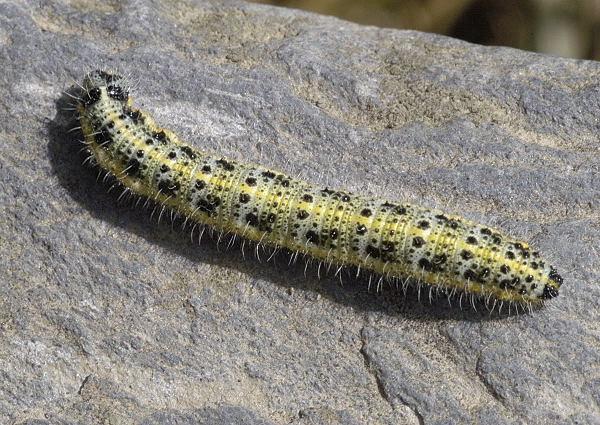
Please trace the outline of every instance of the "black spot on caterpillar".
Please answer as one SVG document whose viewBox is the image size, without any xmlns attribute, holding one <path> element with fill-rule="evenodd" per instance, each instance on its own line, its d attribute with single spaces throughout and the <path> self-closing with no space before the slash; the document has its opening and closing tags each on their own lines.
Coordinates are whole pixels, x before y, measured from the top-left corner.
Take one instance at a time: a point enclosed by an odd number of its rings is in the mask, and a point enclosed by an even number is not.
<svg viewBox="0 0 600 425">
<path fill-rule="evenodd" d="M 487 226 L 421 206 L 370 198 L 347 192 L 318 187 L 275 170 L 211 155 L 186 145 L 173 133 L 157 126 L 149 115 L 133 108 L 127 85 L 121 76 L 100 71 L 87 74 L 83 83 L 83 92 L 77 106 L 85 142 L 95 161 L 101 168 L 112 175 L 128 190 L 140 196 L 152 199 L 186 217 L 188 221 L 205 225 L 271 246 L 282 247 L 342 266 L 353 266 L 393 279 L 411 279 L 451 295 L 458 293 L 484 297 L 487 301 L 512 302 L 532 306 L 557 296 L 563 280 L 556 270 L 525 242 L 515 240 Z"/>
</svg>

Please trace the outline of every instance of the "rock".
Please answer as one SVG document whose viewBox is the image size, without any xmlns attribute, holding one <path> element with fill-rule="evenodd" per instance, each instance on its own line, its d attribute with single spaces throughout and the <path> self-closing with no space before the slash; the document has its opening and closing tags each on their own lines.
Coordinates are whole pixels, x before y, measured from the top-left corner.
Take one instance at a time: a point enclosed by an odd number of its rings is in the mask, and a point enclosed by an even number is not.
<svg viewBox="0 0 600 425">
<path fill-rule="evenodd" d="M 435 35 L 362 26 L 297 11 L 231 1 L 214 4 L 208 1 L 36 2 L 27 0 L 0 3 L 0 88 L 0 380 L 0 422 L 24 424 L 126 423 L 379 424 L 518 423 L 599 423 L 600 217 L 600 65 L 501 48 L 482 47 Z M 503 228 L 507 232 L 531 241 L 557 265 L 566 280 L 560 296 L 532 314 L 491 315 L 427 296 L 385 287 L 381 295 L 367 289 L 367 281 L 344 276 L 343 287 L 332 274 L 319 280 L 314 266 L 304 275 L 304 261 L 289 266 L 285 254 L 266 262 L 207 236 L 199 245 L 167 220 L 151 220 L 149 211 L 120 202 L 82 161 L 67 96 L 60 93 L 81 80 L 85 72 L 101 67 L 118 69 L 132 77 L 136 103 L 192 144 L 239 159 L 263 163 L 325 185 L 437 207 Z"/>
</svg>

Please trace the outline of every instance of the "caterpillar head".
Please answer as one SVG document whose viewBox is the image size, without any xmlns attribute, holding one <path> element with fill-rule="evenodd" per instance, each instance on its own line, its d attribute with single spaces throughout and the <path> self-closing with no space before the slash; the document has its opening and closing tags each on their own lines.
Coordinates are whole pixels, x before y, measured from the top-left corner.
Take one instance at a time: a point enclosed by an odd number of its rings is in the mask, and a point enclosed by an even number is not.
<svg viewBox="0 0 600 425">
<path fill-rule="evenodd" d="M 516 292 L 523 297 L 523 300 L 535 304 L 540 304 L 547 300 L 557 297 L 559 294 L 559 290 L 563 282 L 563 278 L 561 276 L 553 266 L 546 264 L 542 261 L 537 261 L 525 265 L 519 272 L 515 274 L 516 278 L 511 283 L 517 283 L 509 288 Z M 541 270 L 536 267 L 535 270 L 531 267 L 534 264 L 540 264 Z"/>
<path fill-rule="evenodd" d="M 543 288 L 542 292 L 539 296 L 539 298 L 544 299 L 550 299 L 556 297 L 559 293 L 559 289 L 563 282 L 563 278 L 561 276 L 553 266 L 549 266 L 549 268 L 547 271 L 547 280 Z"/>
<path fill-rule="evenodd" d="M 127 102 L 129 98 L 129 86 L 127 83 L 125 78 L 119 74 L 107 72 L 100 70 L 96 70 L 87 74 L 84 79 L 83 84 L 84 92 L 82 102 L 85 106 L 89 106 L 97 102 L 102 97 L 103 92 L 109 97 L 118 101 Z"/>
</svg>

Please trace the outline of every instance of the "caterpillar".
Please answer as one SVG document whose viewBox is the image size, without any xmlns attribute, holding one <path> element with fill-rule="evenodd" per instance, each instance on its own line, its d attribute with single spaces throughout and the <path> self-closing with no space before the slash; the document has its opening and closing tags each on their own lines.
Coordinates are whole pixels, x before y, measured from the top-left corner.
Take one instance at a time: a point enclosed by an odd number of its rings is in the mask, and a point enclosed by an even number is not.
<svg viewBox="0 0 600 425">
<path fill-rule="evenodd" d="M 411 204 L 367 197 L 344 191 L 318 187 L 278 171 L 209 154 L 182 143 L 174 133 L 158 126 L 148 114 L 133 107 L 126 80 L 118 74 L 98 70 L 86 74 L 76 106 L 85 143 L 94 161 L 128 191 L 170 209 L 196 225 L 207 225 L 224 232 L 276 248 L 285 248 L 340 267 L 352 266 L 389 279 L 415 282 L 451 296 L 455 294 L 475 296 L 495 303 L 508 302 L 531 308 L 557 296 L 563 280 L 556 270 L 525 242 L 516 240 L 488 226 L 436 210 Z"/>
</svg>

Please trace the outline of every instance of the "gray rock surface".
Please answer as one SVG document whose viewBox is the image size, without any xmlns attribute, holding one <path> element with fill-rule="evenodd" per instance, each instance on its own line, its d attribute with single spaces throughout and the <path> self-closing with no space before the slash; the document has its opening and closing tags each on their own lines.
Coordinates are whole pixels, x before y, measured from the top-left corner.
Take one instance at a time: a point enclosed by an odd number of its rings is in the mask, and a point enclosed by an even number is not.
<svg viewBox="0 0 600 425">
<path fill-rule="evenodd" d="M 25 1 L 0 2 L 0 372 L 0 423 L 31 424 L 305 424 L 600 423 L 600 64 L 499 48 L 482 47 L 431 34 L 373 28 L 291 10 L 235 2 L 130 0 L 122 2 Z M 135 102 L 191 143 L 237 158 L 274 166 L 322 184 L 438 207 L 493 225 L 532 242 L 556 264 L 566 280 L 560 296 L 534 314 L 501 316 L 451 306 L 443 299 L 419 302 L 416 293 L 388 288 L 376 295 L 361 279 L 318 278 L 313 267 L 304 275 L 304 264 L 288 265 L 284 254 L 267 263 L 207 237 L 199 245 L 164 220 L 158 225 L 149 212 L 120 202 L 82 161 L 77 132 L 66 131 L 73 125 L 65 91 L 87 71 L 102 66 L 130 74 L 136 88 Z"/>
</svg>

